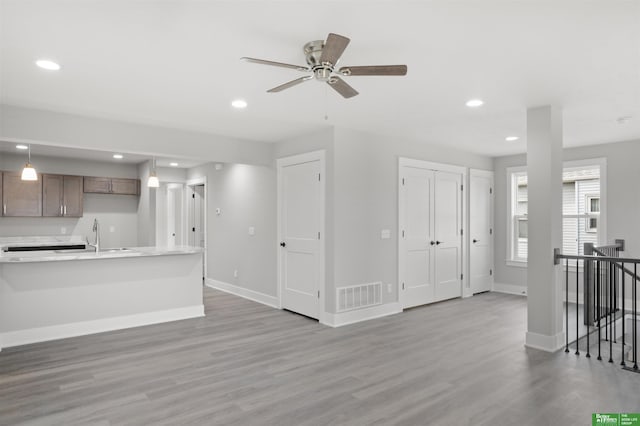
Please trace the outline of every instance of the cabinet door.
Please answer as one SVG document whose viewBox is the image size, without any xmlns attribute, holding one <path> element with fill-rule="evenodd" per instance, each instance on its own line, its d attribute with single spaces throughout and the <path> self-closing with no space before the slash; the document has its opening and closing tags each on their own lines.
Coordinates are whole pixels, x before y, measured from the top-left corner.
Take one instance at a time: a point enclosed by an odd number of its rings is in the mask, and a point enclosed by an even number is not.
<svg viewBox="0 0 640 426">
<path fill-rule="evenodd" d="M 71 217 L 82 217 L 83 213 L 83 180 L 82 176 L 64 176 L 63 208 L 64 216 Z"/>
<path fill-rule="evenodd" d="M 139 181 L 136 179 L 130 179 L 112 178 L 111 181 L 111 192 L 115 194 L 126 195 L 139 195 Z"/>
<path fill-rule="evenodd" d="M 3 179 L 3 210 L 5 216 L 42 216 L 42 175 L 39 175 L 37 181 L 21 181 L 21 173 L 17 172 L 5 172 Z"/>
<path fill-rule="evenodd" d="M 111 193 L 111 178 L 93 177 L 84 177 L 84 192 L 89 193 Z"/>
<path fill-rule="evenodd" d="M 56 175 L 44 174 L 42 177 L 42 216 L 49 217 L 63 216 L 63 186 L 64 184 L 62 175 Z"/>
</svg>

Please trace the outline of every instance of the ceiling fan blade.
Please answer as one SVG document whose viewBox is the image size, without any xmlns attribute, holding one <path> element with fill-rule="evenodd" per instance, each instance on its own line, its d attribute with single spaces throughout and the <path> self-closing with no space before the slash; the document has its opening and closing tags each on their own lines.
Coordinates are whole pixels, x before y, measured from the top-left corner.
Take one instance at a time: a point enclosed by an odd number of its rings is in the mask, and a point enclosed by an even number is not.
<svg viewBox="0 0 640 426">
<path fill-rule="evenodd" d="M 403 76 L 407 74 L 407 65 L 378 65 L 376 66 L 358 66 L 342 67 L 339 69 L 339 73 L 346 76 Z"/>
<path fill-rule="evenodd" d="M 312 76 L 305 76 L 288 82 L 268 90 L 267 93 L 272 93 L 279 92 L 299 84 L 304 82 L 313 78 Z"/>
<path fill-rule="evenodd" d="M 272 61 L 253 58 L 247 57 L 243 57 L 239 59 L 249 62 L 258 64 L 274 66 L 295 69 L 299 71 L 306 72 L 311 71 L 308 67 L 278 62 Z"/>
<path fill-rule="evenodd" d="M 320 63 L 328 62 L 335 66 L 343 53 L 350 41 L 350 39 L 346 37 L 332 33 L 329 33 L 327 39 L 323 48 L 321 57 L 320 59 Z"/>
<path fill-rule="evenodd" d="M 355 96 L 359 94 L 356 90 L 339 77 L 332 76 L 327 82 L 332 88 L 345 98 L 350 98 Z"/>
</svg>

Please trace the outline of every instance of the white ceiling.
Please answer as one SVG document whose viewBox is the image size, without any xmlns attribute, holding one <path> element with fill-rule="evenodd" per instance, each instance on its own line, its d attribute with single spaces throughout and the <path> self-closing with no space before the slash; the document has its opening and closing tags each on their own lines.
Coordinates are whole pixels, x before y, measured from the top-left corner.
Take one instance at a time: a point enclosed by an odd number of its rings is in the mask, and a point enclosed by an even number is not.
<svg viewBox="0 0 640 426">
<path fill-rule="evenodd" d="M 488 155 L 502 155 L 525 151 L 525 108 L 553 103 L 563 107 L 565 114 L 565 146 L 571 146 L 640 139 L 640 0 L 548 1 L 404 1 L 324 0 L 248 1 L 0 0 L 2 11 L 0 22 L 0 102 L 209 132 L 269 143 L 321 128 L 329 124 L 388 135 L 390 143 L 396 138 L 446 145 Z M 361 95 L 346 101 L 324 84 L 312 81 L 273 95 L 265 90 L 300 76 L 297 71 L 241 62 L 239 57 L 248 56 L 304 65 L 302 47 L 307 41 L 324 38 L 330 31 L 352 38 L 339 65 L 408 64 L 407 77 L 351 77 L 347 80 Z M 46 72 L 34 66 L 35 59 L 50 58 L 62 64 L 62 71 Z M 463 105 L 469 98 L 482 98 L 486 106 L 472 110 Z M 233 110 L 230 101 L 242 97 L 250 104 L 246 110 Z M 519 142 L 504 142 L 507 135 L 522 136 Z M 633 116 L 628 124 L 617 124 L 618 117 Z"/>
</svg>

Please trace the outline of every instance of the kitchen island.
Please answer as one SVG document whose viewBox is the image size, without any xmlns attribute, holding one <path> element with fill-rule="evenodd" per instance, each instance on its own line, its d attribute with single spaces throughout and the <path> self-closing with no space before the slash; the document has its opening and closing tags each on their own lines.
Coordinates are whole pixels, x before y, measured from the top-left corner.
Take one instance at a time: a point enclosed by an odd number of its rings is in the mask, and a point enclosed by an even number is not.
<svg viewBox="0 0 640 426">
<path fill-rule="evenodd" d="M 140 247 L 107 249 L 96 252 L 85 250 L 56 250 L 56 246 L 46 246 L 52 250 L 32 251 L 6 251 L 7 239 L 0 239 L 0 348 L 138 326 L 204 316 L 202 280 L 203 268 L 203 250 L 196 247 Z"/>
</svg>

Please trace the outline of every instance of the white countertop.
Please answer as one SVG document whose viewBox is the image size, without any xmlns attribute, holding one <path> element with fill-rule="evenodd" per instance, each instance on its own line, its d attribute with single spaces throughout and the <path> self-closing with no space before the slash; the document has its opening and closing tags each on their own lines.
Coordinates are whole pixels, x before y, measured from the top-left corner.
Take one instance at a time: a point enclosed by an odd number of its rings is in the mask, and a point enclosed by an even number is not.
<svg viewBox="0 0 640 426">
<path fill-rule="evenodd" d="M 64 251 L 50 250 L 40 251 L 6 252 L 0 250 L 0 264 L 5 263 L 26 263 L 41 262 L 87 260 L 95 260 L 119 258 L 179 255 L 202 253 L 203 249 L 199 247 L 185 246 L 175 246 L 173 247 L 139 247 L 117 248 L 101 248 L 100 252 L 88 251 Z M 20 245 L 32 245 L 40 243 L 45 245 L 68 244 L 78 242 L 82 243 L 85 242 L 82 238 L 72 237 L 56 237 L 52 241 L 51 237 L 12 237 L 8 238 L 0 238 L 0 248 L 7 245 L 17 246 Z"/>
</svg>

